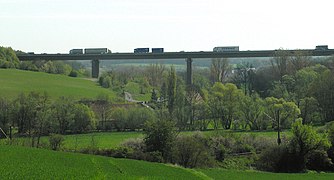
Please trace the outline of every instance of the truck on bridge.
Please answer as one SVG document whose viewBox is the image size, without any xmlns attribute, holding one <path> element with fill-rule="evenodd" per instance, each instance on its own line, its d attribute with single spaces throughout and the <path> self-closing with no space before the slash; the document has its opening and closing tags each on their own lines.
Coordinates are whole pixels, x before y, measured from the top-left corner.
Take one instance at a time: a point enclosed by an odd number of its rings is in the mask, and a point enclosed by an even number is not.
<svg viewBox="0 0 334 180">
<path fill-rule="evenodd" d="M 134 48 L 134 53 L 149 53 L 149 48 L 136 48 L 135 50 Z"/>
<path fill-rule="evenodd" d="M 152 48 L 152 53 L 164 53 L 164 48 Z"/>
<path fill-rule="evenodd" d="M 316 46 L 315 50 L 318 50 L 323 51 L 328 50 L 328 45 L 319 45 L 317 46 Z"/>
<path fill-rule="evenodd" d="M 70 54 L 83 54 L 83 49 L 71 49 L 69 53 Z"/>
<path fill-rule="evenodd" d="M 239 46 L 222 46 L 220 47 L 215 47 L 213 48 L 213 52 L 234 52 L 239 51 Z"/>
<path fill-rule="evenodd" d="M 82 49 L 71 49 L 69 52 L 69 54 L 109 54 L 112 52 L 107 48 L 85 48 L 84 50 Z"/>
</svg>

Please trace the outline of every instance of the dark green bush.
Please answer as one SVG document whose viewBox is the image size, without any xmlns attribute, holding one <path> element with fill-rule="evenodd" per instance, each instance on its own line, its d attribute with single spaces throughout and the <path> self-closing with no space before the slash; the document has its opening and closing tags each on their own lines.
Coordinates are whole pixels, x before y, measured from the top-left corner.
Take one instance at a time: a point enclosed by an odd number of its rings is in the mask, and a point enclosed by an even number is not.
<svg viewBox="0 0 334 180">
<path fill-rule="evenodd" d="M 313 152 L 308 156 L 306 165 L 307 169 L 311 170 L 322 171 L 333 171 L 334 169 L 333 164 L 327 154 L 326 151 L 320 151 L 318 150 Z"/>
<path fill-rule="evenodd" d="M 49 138 L 49 142 L 52 150 L 59 150 L 61 147 L 63 143 L 64 139 L 64 137 L 62 135 L 58 134 L 50 134 Z"/>
<path fill-rule="evenodd" d="M 191 168 L 198 167 L 209 167 L 213 166 L 214 162 L 214 158 L 209 148 L 207 147 L 204 139 L 200 138 L 196 135 L 192 136 L 182 136 L 177 138 L 174 143 L 173 154 L 173 163 L 176 163 L 182 166 Z"/>
<path fill-rule="evenodd" d="M 144 160 L 151 162 L 164 162 L 164 159 L 161 152 L 157 151 L 151 151 L 153 152 L 148 152 L 144 154 L 144 158 L 145 158 Z"/>
<path fill-rule="evenodd" d="M 78 77 L 78 73 L 79 74 L 77 70 L 73 70 L 73 68 L 69 75 L 71 77 Z"/>
</svg>

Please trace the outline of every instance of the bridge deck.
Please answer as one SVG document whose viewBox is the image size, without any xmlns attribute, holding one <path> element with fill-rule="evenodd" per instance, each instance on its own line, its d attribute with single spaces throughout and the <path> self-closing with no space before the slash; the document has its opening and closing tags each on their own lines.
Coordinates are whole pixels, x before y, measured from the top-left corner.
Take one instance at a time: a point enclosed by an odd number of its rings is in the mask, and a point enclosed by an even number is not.
<svg viewBox="0 0 334 180">
<path fill-rule="evenodd" d="M 154 53 L 122 53 L 100 54 L 24 54 L 18 55 L 19 60 L 23 61 L 40 60 L 91 60 L 95 59 L 102 60 L 115 60 L 138 59 L 175 59 L 198 58 L 235 58 L 258 57 L 271 57 L 275 54 L 276 50 L 263 50 L 261 51 L 247 51 L 225 52 L 214 52 L 210 51 L 206 52 L 176 52 Z M 292 55 L 299 51 L 310 54 L 312 56 L 329 56 L 334 55 L 334 49 L 330 49 L 322 51 L 318 50 L 284 50 Z"/>
</svg>

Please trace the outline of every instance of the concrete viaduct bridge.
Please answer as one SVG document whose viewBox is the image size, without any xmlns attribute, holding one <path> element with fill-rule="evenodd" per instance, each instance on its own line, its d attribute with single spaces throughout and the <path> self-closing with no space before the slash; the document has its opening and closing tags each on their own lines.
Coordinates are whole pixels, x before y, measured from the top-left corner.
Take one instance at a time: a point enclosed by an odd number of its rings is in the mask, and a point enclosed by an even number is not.
<svg viewBox="0 0 334 180">
<path fill-rule="evenodd" d="M 99 60 L 137 60 L 158 59 L 156 60 L 165 59 L 181 59 L 186 60 L 187 68 L 187 77 L 186 82 L 188 85 L 192 84 L 192 59 L 201 58 L 239 58 L 262 57 L 273 57 L 276 51 L 277 50 L 264 50 L 260 51 L 242 51 L 220 52 L 205 51 L 195 52 L 175 52 L 153 53 L 121 53 L 99 54 L 22 54 L 18 55 L 19 60 L 22 61 L 50 60 L 52 61 L 61 60 L 92 60 L 92 78 L 98 78 L 99 74 Z M 296 51 L 306 53 L 312 56 L 329 56 L 334 55 L 334 49 L 320 50 L 308 49 L 306 50 L 285 50 L 289 55 L 294 55 Z"/>
</svg>

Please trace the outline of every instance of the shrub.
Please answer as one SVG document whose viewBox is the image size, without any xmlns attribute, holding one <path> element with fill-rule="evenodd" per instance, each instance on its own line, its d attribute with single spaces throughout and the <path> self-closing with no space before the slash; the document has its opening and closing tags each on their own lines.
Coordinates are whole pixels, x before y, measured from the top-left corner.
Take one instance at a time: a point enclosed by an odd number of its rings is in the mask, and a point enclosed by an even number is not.
<svg viewBox="0 0 334 180">
<path fill-rule="evenodd" d="M 146 148 L 146 146 L 143 139 L 141 138 L 131 138 L 129 139 L 128 139 L 121 143 L 121 147 L 125 147 L 133 149 L 135 151 L 139 151 L 144 152 Z"/>
<path fill-rule="evenodd" d="M 144 130 L 145 136 L 144 141 L 146 145 L 147 149 L 147 152 L 160 151 L 165 160 L 170 156 L 170 153 L 172 148 L 173 142 L 176 136 L 175 124 L 171 121 L 165 120 L 150 120 L 145 123 L 145 132 Z"/>
<path fill-rule="evenodd" d="M 72 69 L 72 70 L 69 75 L 71 77 L 78 77 L 78 73 L 79 75 L 78 71 Z"/>
<path fill-rule="evenodd" d="M 293 137 L 292 138 L 289 145 L 289 149 L 290 153 L 293 157 L 296 161 L 291 162 L 297 166 L 295 167 L 300 169 L 294 169 L 297 171 L 301 171 L 305 170 L 306 165 L 307 161 L 307 157 L 314 151 L 321 150 L 325 150 L 325 151 L 330 147 L 330 143 L 327 138 L 326 134 L 322 135 L 318 134 L 312 127 L 307 125 L 303 125 L 301 121 L 300 120 L 295 122 L 292 126 Z"/>
<path fill-rule="evenodd" d="M 130 158 L 135 159 L 141 160 L 145 160 L 149 157 L 146 156 L 150 156 L 146 153 L 145 154 L 146 146 L 143 139 L 141 138 L 130 138 L 121 143 L 121 147 L 125 147 L 131 149 L 133 152 Z M 159 160 L 158 162 L 160 162 Z"/>
<path fill-rule="evenodd" d="M 288 151 L 287 146 L 282 144 L 280 146 L 276 145 L 269 147 L 261 153 L 261 154 L 258 161 L 256 163 L 256 167 L 260 170 L 262 170 L 274 172 L 281 172 L 281 171 L 286 163 L 282 161 L 284 160 L 283 157 L 287 155 Z"/>
<path fill-rule="evenodd" d="M 59 150 L 61 147 L 63 143 L 64 139 L 64 137 L 62 135 L 58 134 L 50 134 L 49 138 L 49 142 L 52 150 Z"/>
<path fill-rule="evenodd" d="M 196 167 L 209 167 L 213 165 L 213 161 L 214 157 L 212 156 L 210 151 L 208 147 L 206 146 L 205 145 L 205 141 L 197 136 L 193 136 L 184 136 L 178 137 L 174 143 L 173 156 L 173 162 L 185 167 L 193 168 Z"/>
<path fill-rule="evenodd" d="M 317 134 L 315 130 L 311 126 L 303 125 L 301 121 L 296 121 L 292 126 L 293 137 L 290 142 L 286 145 L 277 146 L 273 146 L 268 149 L 262 153 L 256 166 L 260 169 L 277 172 L 301 172 L 306 170 L 306 167 L 310 168 L 314 170 L 324 170 L 332 166 L 325 151 L 328 149 L 329 145 L 328 139 L 324 136 Z"/>
<path fill-rule="evenodd" d="M 151 151 L 153 152 L 149 152 L 145 153 L 145 158 L 144 160 L 152 162 L 163 162 L 164 160 L 164 159 L 161 152 L 157 151 Z"/>
<path fill-rule="evenodd" d="M 327 130 L 328 134 L 329 141 L 331 142 L 331 146 L 328 150 L 327 152 L 330 159 L 331 159 L 332 163 L 334 163 L 334 121 L 331 122 L 326 124 L 325 129 Z"/>
<path fill-rule="evenodd" d="M 333 164 L 327 154 L 326 151 L 322 151 L 316 150 L 318 151 L 314 151 L 308 156 L 306 165 L 307 169 L 311 170 L 322 171 L 329 171 L 333 170 Z"/>
</svg>

